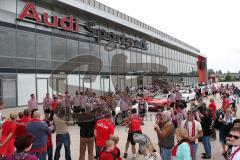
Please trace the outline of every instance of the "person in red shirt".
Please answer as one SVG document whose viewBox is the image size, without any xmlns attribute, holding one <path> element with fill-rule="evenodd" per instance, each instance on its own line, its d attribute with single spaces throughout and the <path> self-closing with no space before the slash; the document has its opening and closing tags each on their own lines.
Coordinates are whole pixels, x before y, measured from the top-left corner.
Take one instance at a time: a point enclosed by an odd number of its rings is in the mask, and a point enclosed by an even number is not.
<svg viewBox="0 0 240 160">
<path fill-rule="evenodd" d="M 52 105 L 52 109 L 50 113 L 50 118 L 48 119 L 53 120 L 54 113 L 57 106 L 60 102 L 58 99 L 58 97 L 54 96 L 53 98 Z"/>
<path fill-rule="evenodd" d="M 111 139 L 114 143 L 114 146 L 113 153 L 116 154 L 117 158 L 116 156 L 116 160 L 121 160 L 123 159 L 119 156 L 121 155 L 120 150 L 117 146 L 117 145 L 119 141 L 119 137 L 116 135 L 115 135 L 111 137 Z"/>
<path fill-rule="evenodd" d="M 21 122 L 27 124 L 27 123 L 32 121 L 32 119 L 30 115 L 31 114 L 31 110 L 29 109 L 25 109 L 23 112 L 24 116 L 21 120 Z"/>
<path fill-rule="evenodd" d="M 21 122 L 21 121 L 24 116 L 23 112 L 19 112 L 18 115 L 18 119 L 14 122 Z"/>
<path fill-rule="evenodd" d="M 209 109 L 210 107 L 213 111 L 213 118 L 216 119 L 216 106 L 215 102 L 213 98 L 210 99 L 210 103 L 208 107 Z"/>
<path fill-rule="evenodd" d="M 47 147 L 47 159 L 49 160 L 53 160 L 53 147 L 52 138 L 52 134 L 54 131 L 53 129 L 52 133 L 50 133 L 48 134 Z M 53 122 L 49 120 L 44 120 L 48 125 L 49 127 L 53 125 Z"/>
<path fill-rule="evenodd" d="M 210 103 L 208 107 L 209 108 L 213 110 L 213 118 L 215 121 L 216 117 L 216 106 L 215 102 L 213 98 L 211 98 L 210 101 Z M 216 137 L 216 131 L 214 127 L 212 130 L 212 137 L 215 141 Z"/>
<path fill-rule="evenodd" d="M 94 135 L 95 133 L 96 147 L 96 159 L 100 158 L 99 157 L 99 154 L 105 146 L 106 145 L 106 141 L 110 139 L 114 134 L 114 126 L 111 120 L 112 120 L 112 115 L 110 111 L 106 113 L 104 118 L 97 121 L 95 126 Z"/>
<path fill-rule="evenodd" d="M 23 116 L 20 120 L 20 118 L 15 121 L 17 125 L 17 127 L 15 133 L 16 137 L 17 137 L 27 134 L 26 124 L 32 120 L 31 115 L 30 117 L 31 111 L 30 109 L 25 109 L 23 113 Z M 21 111 L 20 113 L 22 113 Z"/>
<path fill-rule="evenodd" d="M 114 148 L 114 142 L 111 140 L 107 140 L 106 143 L 106 147 L 107 148 L 103 149 L 104 150 L 100 152 L 99 160 L 116 160 L 117 158 L 117 156 L 115 152 L 114 151 L 115 146 Z"/>
<path fill-rule="evenodd" d="M 14 147 L 15 135 L 15 131 L 17 127 L 17 125 L 15 121 L 17 118 L 17 113 L 11 113 L 10 115 L 10 119 L 8 119 L 3 123 L 2 128 L 2 134 L 0 140 L 0 156 L 6 157 L 14 153 Z"/>
<path fill-rule="evenodd" d="M 18 115 L 19 118 L 15 121 L 17 125 L 16 131 L 15 132 L 15 136 L 18 137 L 23 135 L 26 134 L 26 127 L 24 123 L 22 123 L 22 119 L 24 115 L 23 112 L 19 112 Z"/>
<path fill-rule="evenodd" d="M 130 142 L 132 146 L 133 158 L 136 158 L 136 149 L 135 144 L 136 144 L 133 139 L 133 134 L 136 133 L 140 133 L 140 134 L 142 133 L 141 126 L 142 122 L 142 118 L 137 114 L 137 110 L 134 108 L 130 111 L 128 111 L 128 117 L 125 122 L 125 126 L 126 124 L 129 128 L 127 141 L 125 145 L 125 150 L 123 158 L 127 158 L 128 155 L 127 154 L 129 146 L 129 144 Z"/>
<path fill-rule="evenodd" d="M 229 100 L 228 100 L 226 95 L 223 96 L 222 107 L 222 109 L 225 113 L 226 111 L 226 109 L 230 107 L 230 104 Z"/>
</svg>

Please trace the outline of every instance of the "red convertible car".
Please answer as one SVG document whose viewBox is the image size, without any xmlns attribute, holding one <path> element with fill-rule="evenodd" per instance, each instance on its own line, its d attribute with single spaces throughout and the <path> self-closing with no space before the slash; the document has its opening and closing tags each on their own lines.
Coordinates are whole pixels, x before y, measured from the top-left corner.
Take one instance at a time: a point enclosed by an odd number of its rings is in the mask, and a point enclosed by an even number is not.
<svg viewBox="0 0 240 160">
<path fill-rule="evenodd" d="M 153 97 L 146 100 L 148 104 L 148 110 L 151 111 L 158 111 L 162 109 L 166 108 L 170 106 L 170 102 L 168 98 L 168 94 L 161 94 L 159 95 L 160 94 L 156 95 Z"/>
</svg>

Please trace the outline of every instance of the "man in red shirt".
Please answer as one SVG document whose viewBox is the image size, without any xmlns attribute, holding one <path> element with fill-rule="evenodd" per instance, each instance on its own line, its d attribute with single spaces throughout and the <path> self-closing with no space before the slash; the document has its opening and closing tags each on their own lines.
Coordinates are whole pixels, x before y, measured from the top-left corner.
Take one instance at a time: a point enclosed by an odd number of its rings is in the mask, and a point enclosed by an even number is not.
<svg viewBox="0 0 240 160">
<path fill-rule="evenodd" d="M 213 111 L 213 118 L 216 119 L 216 106 L 215 102 L 213 98 L 210 99 L 210 103 L 208 107 L 209 109 L 210 107 Z"/>
<path fill-rule="evenodd" d="M 105 146 L 106 145 L 106 141 L 110 139 L 114 134 L 114 126 L 111 120 L 112 120 L 112 116 L 111 112 L 107 112 L 109 113 L 106 113 L 104 118 L 97 121 L 95 127 L 95 132 L 94 130 L 96 141 L 96 159 L 100 158 L 99 157 L 99 154 Z"/>
<path fill-rule="evenodd" d="M 21 122 L 26 124 L 27 123 L 31 121 L 32 119 L 30 115 L 31 111 L 30 109 L 25 109 L 23 112 L 24 116 L 21 120 Z"/>
<path fill-rule="evenodd" d="M 129 128 L 127 141 L 125 147 L 125 152 L 123 158 L 127 158 L 127 152 L 129 147 L 129 143 L 131 143 L 132 146 L 133 158 L 136 158 L 136 149 L 135 144 L 136 144 L 133 139 L 134 132 L 135 133 L 140 133 L 140 134 L 142 133 L 141 126 L 142 122 L 142 118 L 137 114 L 137 111 L 134 107 L 131 111 L 130 115 L 127 116 L 130 118 L 126 119 L 126 120 L 125 124 L 128 125 Z"/>
<path fill-rule="evenodd" d="M 226 95 L 223 96 L 222 107 L 222 109 L 225 113 L 226 111 L 226 109 L 230 107 L 230 104 L 229 100 L 228 100 Z"/>
<path fill-rule="evenodd" d="M 208 107 L 209 109 L 210 107 L 213 111 L 213 117 L 215 121 L 216 117 L 216 106 L 215 102 L 213 98 L 210 99 L 210 103 Z M 212 130 L 212 137 L 215 141 L 216 137 L 216 131 L 214 127 Z"/>
<path fill-rule="evenodd" d="M 24 117 L 23 115 L 23 118 L 16 120 L 17 127 L 15 133 L 16 137 L 23 136 L 21 135 L 27 134 L 26 124 L 32 120 L 31 115 L 30 117 L 31 111 L 30 109 L 25 109 L 23 113 Z"/>
</svg>

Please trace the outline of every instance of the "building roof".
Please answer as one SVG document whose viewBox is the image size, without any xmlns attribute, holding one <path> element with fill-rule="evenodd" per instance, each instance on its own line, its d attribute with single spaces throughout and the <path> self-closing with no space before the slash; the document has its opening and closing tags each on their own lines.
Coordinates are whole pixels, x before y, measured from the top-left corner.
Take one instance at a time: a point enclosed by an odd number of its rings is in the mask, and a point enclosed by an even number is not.
<svg viewBox="0 0 240 160">
<path fill-rule="evenodd" d="M 146 34 L 152 37 L 154 37 L 160 40 L 168 43 L 188 51 L 194 56 L 199 56 L 206 57 L 205 55 L 201 54 L 199 49 L 195 48 L 190 45 L 183 42 L 167 34 L 148 25 L 140 21 L 125 14 L 105 5 L 97 1 L 93 0 L 56 0 L 56 1 L 70 6 L 90 13 L 101 17 L 117 23 L 127 27 L 138 31 Z"/>
</svg>

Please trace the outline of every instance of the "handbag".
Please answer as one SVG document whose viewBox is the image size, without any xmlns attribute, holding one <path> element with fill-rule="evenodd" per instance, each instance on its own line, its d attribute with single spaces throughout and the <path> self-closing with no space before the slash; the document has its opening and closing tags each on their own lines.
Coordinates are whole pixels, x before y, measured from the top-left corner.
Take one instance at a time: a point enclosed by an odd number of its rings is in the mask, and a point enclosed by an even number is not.
<svg viewBox="0 0 240 160">
<path fill-rule="evenodd" d="M 224 117 L 224 113 L 222 112 L 218 114 L 216 119 L 215 120 L 213 124 L 214 128 L 220 130 L 222 123 L 223 122 L 219 122 L 219 118 L 221 114 L 223 119 Z"/>
</svg>

